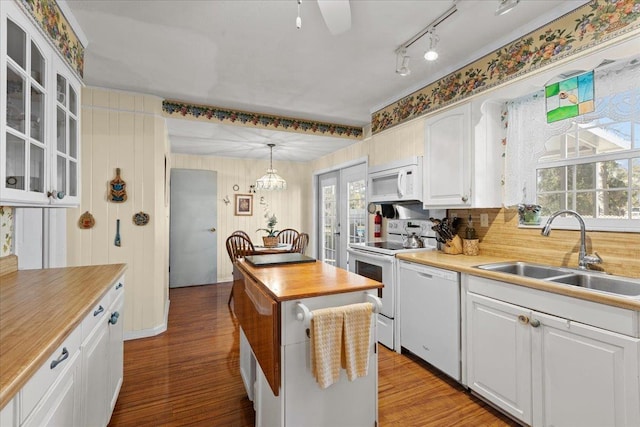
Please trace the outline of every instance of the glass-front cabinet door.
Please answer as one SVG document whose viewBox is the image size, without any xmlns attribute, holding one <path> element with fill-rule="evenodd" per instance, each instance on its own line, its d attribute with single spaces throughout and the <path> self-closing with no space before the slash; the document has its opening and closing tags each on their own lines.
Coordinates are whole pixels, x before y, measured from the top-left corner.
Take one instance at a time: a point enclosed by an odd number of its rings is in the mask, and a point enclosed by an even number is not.
<svg viewBox="0 0 640 427">
<path fill-rule="evenodd" d="M 59 199 L 66 197 L 76 198 L 78 194 L 78 141 L 78 97 L 76 89 L 62 74 L 56 74 L 56 141 L 55 180 L 53 184 L 55 193 L 52 197 Z"/>
<path fill-rule="evenodd" d="M 14 2 L 2 2 L 0 13 L 2 24 L 0 31 L 0 67 L 3 71 L 0 86 L 0 134 L 2 138 L 0 145 L 0 205 L 66 205 L 73 206 L 79 204 L 79 98 L 80 82 L 69 70 L 53 48 Z"/>
</svg>

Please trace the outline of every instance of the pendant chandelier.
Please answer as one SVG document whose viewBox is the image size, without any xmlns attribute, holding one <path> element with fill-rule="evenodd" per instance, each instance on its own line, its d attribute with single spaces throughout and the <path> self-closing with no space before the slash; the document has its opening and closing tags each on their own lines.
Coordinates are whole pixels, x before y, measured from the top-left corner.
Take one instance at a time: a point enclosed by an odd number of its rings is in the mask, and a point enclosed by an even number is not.
<svg viewBox="0 0 640 427">
<path fill-rule="evenodd" d="M 267 170 L 265 175 L 260 178 L 256 180 L 255 186 L 256 190 L 283 190 L 287 188 L 286 180 L 280 176 L 276 173 L 277 171 L 273 169 L 272 158 L 273 148 L 276 144 L 267 144 L 270 148 L 270 166 Z"/>
</svg>

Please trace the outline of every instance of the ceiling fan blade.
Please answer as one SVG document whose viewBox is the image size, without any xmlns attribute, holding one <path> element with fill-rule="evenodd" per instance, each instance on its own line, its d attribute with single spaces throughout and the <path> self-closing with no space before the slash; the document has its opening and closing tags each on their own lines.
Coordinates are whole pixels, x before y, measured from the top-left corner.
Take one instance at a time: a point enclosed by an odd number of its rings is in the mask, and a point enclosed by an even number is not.
<svg viewBox="0 0 640 427">
<path fill-rule="evenodd" d="M 337 35 L 343 33 L 351 28 L 351 13 L 349 0 L 317 0 L 318 5 L 326 25 L 332 35 Z"/>
</svg>

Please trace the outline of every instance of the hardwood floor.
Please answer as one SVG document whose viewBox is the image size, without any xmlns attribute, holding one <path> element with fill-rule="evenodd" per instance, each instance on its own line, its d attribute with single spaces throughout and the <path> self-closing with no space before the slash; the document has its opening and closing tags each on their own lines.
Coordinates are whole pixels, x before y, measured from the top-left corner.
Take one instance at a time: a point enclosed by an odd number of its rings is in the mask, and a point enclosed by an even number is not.
<svg viewBox="0 0 640 427">
<path fill-rule="evenodd" d="M 251 402 L 247 399 L 239 373 L 238 327 L 226 304 L 232 283 L 223 283 L 214 285 L 171 289 L 168 331 L 155 337 L 125 342 L 124 365 L 124 382 L 109 427 L 144 426 L 221 426 L 246 427 L 253 426 L 255 418 Z M 462 387 L 411 355 L 400 355 L 379 345 L 379 426 L 513 426 L 517 425 L 465 391 Z"/>
</svg>

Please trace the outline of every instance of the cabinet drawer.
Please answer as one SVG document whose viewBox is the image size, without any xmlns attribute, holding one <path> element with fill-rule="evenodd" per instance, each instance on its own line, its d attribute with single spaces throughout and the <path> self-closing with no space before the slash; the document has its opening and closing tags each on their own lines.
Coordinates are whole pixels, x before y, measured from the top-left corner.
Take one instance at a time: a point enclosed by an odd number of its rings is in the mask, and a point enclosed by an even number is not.
<svg viewBox="0 0 640 427">
<path fill-rule="evenodd" d="M 84 319 L 81 326 L 82 332 L 82 342 L 84 342 L 90 335 L 94 329 L 99 323 L 107 314 L 109 307 L 111 299 L 111 290 L 94 306 L 91 309 Z"/>
<path fill-rule="evenodd" d="M 47 359 L 47 360 L 21 390 L 21 418 L 21 422 L 23 422 L 59 376 L 63 374 L 69 365 L 70 361 L 74 359 L 79 352 L 82 337 L 81 328 L 76 328 L 65 340 Z"/>
<path fill-rule="evenodd" d="M 109 299 L 111 303 L 115 302 L 120 295 L 124 294 L 124 286 L 125 284 L 124 275 L 114 282 L 114 283 L 110 288 L 110 290 L 108 294 L 110 295 Z"/>
</svg>

